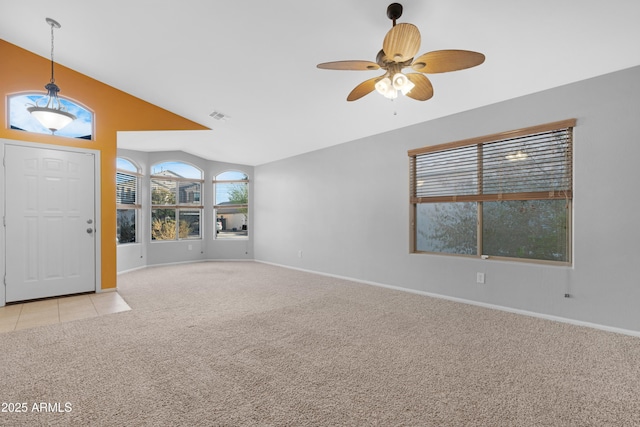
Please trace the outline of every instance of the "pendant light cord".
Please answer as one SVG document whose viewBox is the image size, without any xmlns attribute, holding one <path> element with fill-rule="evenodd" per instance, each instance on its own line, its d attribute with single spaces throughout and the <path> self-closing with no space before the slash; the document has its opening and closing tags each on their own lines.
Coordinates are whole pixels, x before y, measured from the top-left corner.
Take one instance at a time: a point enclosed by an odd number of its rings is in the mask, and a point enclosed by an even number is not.
<svg viewBox="0 0 640 427">
<path fill-rule="evenodd" d="M 51 27 L 51 78 L 50 83 L 55 83 L 54 72 L 54 25 L 52 22 Z"/>
</svg>

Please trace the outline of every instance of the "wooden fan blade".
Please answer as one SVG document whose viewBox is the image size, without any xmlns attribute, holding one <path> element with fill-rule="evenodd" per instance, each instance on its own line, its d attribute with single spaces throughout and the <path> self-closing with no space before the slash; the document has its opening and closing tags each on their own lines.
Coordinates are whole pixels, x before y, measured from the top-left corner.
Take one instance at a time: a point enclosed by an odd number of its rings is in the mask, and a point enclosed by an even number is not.
<svg viewBox="0 0 640 427">
<path fill-rule="evenodd" d="M 407 23 L 401 23 L 394 26 L 386 35 L 383 42 L 383 50 L 387 58 L 396 62 L 402 62 L 407 61 L 414 57 L 418 52 L 420 46 L 421 40 L 420 32 L 415 25 Z"/>
<path fill-rule="evenodd" d="M 323 69 L 338 70 L 376 70 L 380 68 L 380 67 L 377 63 L 369 61 L 357 60 L 347 60 L 343 61 L 337 61 L 318 64 L 317 68 Z"/>
<path fill-rule="evenodd" d="M 441 50 L 430 52 L 420 56 L 415 60 L 411 66 L 415 70 L 424 73 L 441 73 L 460 70 L 470 68 L 482 64 L 485 59 L 484 55 L 477 52 L 462 50 Z"/>
<path fill-rule="evenodd" d="M 425 75 L 417 73 L 407 73 L 406 76 L 411 82 L 415 84 L 415 87 L 405 95 L 416 100 L 425 101 L 431 98 L 434 94 L 432 85 L 428 78 Z"/>
<path fill-rule="evenodd" d="M 375 84 L 383 77 L 381 76 L 379 77 L 373 78 L 365 81 L 361 83 L 353 89 L 347 97 L 347 101 L 353 101 L 357 100 L 370 93 L 375 89 Z"/>
</svg>

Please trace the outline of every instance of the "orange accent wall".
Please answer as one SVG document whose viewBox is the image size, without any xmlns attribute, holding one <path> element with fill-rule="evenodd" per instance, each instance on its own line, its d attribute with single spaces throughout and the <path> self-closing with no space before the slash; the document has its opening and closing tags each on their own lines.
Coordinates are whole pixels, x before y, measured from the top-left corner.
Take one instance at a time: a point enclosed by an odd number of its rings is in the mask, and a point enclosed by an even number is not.
<svg viewBox="0 0 640 427">
<path fill-rule="evenodd" d="M 116 226 L 115 183 L 117 143 L 117 131 L 168 130 L 208 130 L 208 128 L 163 109 L 56 63 L 55 68 L 56 81 L 61 89 L 60 96 L 74 100 L 89 108 L 94 114 L 94 141 L 88 141 L 8 129 L 6 96 L 25 91 L 45 92 L 44 86 L 50 80 L 50 60 L 23 49 L 0 39 L 0 93 L 3 97 L 0 107 L 0 138 L 98 150 L 101 154 L 101 224 L 102 240 L 101 255 L 102 289 L 115 288 L 117 279 L 116 258 Z"/>
</svg>

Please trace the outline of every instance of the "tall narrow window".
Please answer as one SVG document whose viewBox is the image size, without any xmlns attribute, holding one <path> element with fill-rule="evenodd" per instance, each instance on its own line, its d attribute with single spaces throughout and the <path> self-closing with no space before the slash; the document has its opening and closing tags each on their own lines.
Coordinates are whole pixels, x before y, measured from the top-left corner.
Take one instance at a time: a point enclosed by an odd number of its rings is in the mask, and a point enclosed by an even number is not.
<svg viewBox="0 0 640 427">
<path fill-rule="evenodd" d="M 227 171 L 216 176 L 214 180 L 215 194 L 215 199 L 214 206 L 216 226 L 215 227 L 217 239 L 244 239 L 248 238 L 248 215 L 249 211 L 248 207 L 248 176 L 242 172 L 236 171 Z"/>
<path fill-rule="evenodd" d="M 8 122 L 11 129 L 19 130 L 36 133 L 51 134 L 50 130 L 45 128 L 41 123 L 30 115 L 26 108 L 30 104 L 34 104 L 46 94 L 42 93 L 21 93 L 10 96 L 8 100 L 9 119 Z M 77 117 L 72 123 L 57 131 L 55 135 L 64 137 L 93 140 L 93 113 L 83 106 L 69 99 L 59 97 L 60 101 L 67 111 L 73 114 Z"/>
<path fill-rule="evenodd" d="M 164 162 L 153 166 L 151 173 L 151 197 L 152 201 L 151 230 L 151 238 L 156 241 L 167 240 L 194 239 L 201 239 L 201 222 L 203 205 L 201 201 L 202 171 L 191 165 L 181 162 Z"/>
<path fill-rule="evenodd" d="M 139 178 L 140 177 L 139 168 L 129 160 L 122 158 L 117 158 L 116 185 L 117 230 L 117 244 L 132 243 L 138 242 L 137 229 L 140 207 L 138 200 Z"/>
<path fill-rule="evenodd" d="M 410 188 L 412 212 L 412 251 L 527 259 L 569 263 L 571 259 L 572 169 L 572 152 L 574 119 L 520 130 L 409 151 L 410 161 Z"/>
</svg>

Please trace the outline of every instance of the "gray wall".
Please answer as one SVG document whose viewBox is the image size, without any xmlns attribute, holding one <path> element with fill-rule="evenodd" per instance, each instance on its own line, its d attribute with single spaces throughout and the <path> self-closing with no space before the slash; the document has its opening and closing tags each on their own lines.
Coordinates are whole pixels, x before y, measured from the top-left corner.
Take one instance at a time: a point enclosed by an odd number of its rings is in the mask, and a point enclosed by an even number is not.
<svg viewBox="0 0 640 427">
<path fill-rule="evenodd" d="M 139 223 L 139 243 L 117 245 L 117 272 L 123 272 L 147 266 L 160 264 L 222 259 L 232 260 L 245 259 L 253 259 L 252 205 L 253 167 L 249 166 L 210 161 L 182 152 L 161 152 L 149 153 L 130 150 L 118 149 L 118 156 L 129 159 L 141 167 L 144 174 L 139 192 L 142 205 L 142 214 Z M 205 181 L 202 188 L 202 202 L 204 206 L 202 233 L 202 240 L 151 241 L 150 234 L 150 171 L 151 165 L 165 161 L 182 161 L 193 165 L 203 170 Z M 215 175 L 228 170 L 239 170 L 249 175 L 249 210 L 248 226 L 249 238 L 244 240 L 230 240 L 214 239 L 213 194 L 212 180 Z"/>
<path fill-rule="evenodd" d="M 460 299 L 631 331 L 640 331 L 640 254 L 638 213 L 640 209 L 638 195 L 640 149 L 640 66 L 542 92 L 264 165 L 255 168 L 253 209 L 255 260 Z M 406 150 L 562 120 L 576 117 L 574 157 L 574 263 L 569 268 L 520 262 L 409 253 L 408 156 Z M 476 272 L 486 273 L 486 284 L 476 284 Z"/>
</svg>

